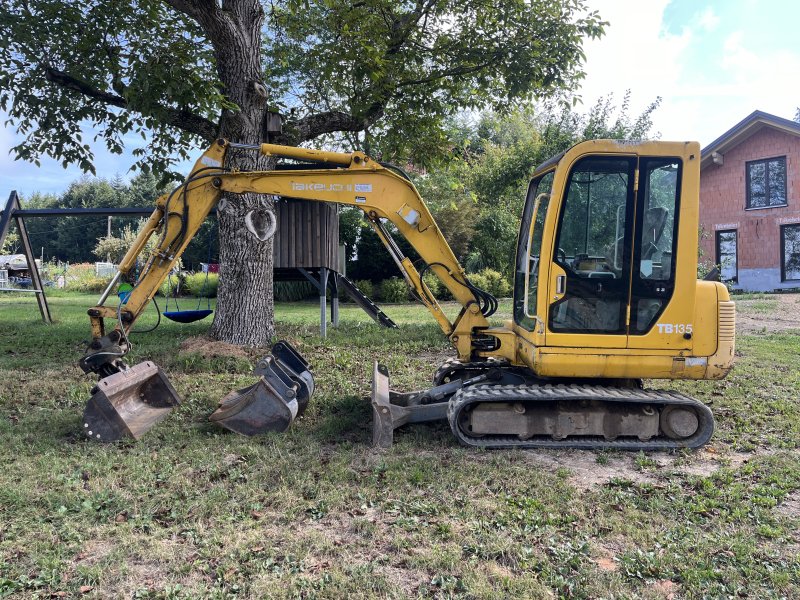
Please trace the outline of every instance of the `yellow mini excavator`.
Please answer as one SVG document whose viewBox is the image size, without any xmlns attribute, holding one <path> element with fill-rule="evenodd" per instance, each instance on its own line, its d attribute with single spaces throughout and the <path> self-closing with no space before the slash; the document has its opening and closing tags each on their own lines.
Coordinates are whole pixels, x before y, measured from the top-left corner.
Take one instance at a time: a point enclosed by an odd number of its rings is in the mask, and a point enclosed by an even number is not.
<svg viewBox="0 0 800 600">
<path fill-rule="evenodd" d="M 696 142 L 627 142 L 604 140 L 583 142 L 539 166 L 532 175 L 522 216 L 515 263 L 513 318 L 501 325 L 489 325 L 498 300 L 472 283 L 451 250 L 422 198 L 401 170 L 374 161 L 361 153 L 336 153 L 266 144 L 250 146 L 219 139 L 203 154 L 184 183 L 172 193 L 159 198 L 154 212 L 120 265 L 119 275 L 130 272 L 151 235 L 160 236 L 125 304 L 104 306 L 119 278 L 115 279 L 89 313 L 94 338 L 80 364 L 84 371 L 101 376 L 83 416 L 86 435 L 101 442 L 144 433 L 180 402 L 163 371 L 148 361 L 129 368 L 121 358 L 130 350 L 129 331 L 222 193 L 256 193 L 360 207 L 398 265 L 413 293 L 427 307 L 459 355 L 439 367 L 429 390 L 401 394 L 390 391 L 387 370 L 376 361 L 372 395 L 374 444 L 385 447 L 392 444 L 394 429 L 404 424 L 447 419 L 456 438 L 465 445 L 489 448 L 573 447 L 578 448 L 657 449 L 701 446 L 711 438 L 714 425 L 711 411 L 702 403 L 681 393 L 642 388 L 642 379 L 721 379 L 730 371 L 734 354 L 734 305 L 722 283 L 697 279 L 700 148 Z M 309 365 L 288 343 L 280 342 L 255 368 L 258 383 L 224 397 L 210 419 L 232 430 L 247 434 L 285 429 L 304 408 L 315 388 Z M 225 169 L 226 153 L 233 147 L 293 161 L 272 172 L 244 172 Z M 427 270 L 439 278 L 463 309 L 451 322 L 422 279 Z M 387 220 L 412 244 L 422 261 L 419 269 L 401 252 L 384 226 Z M 118 321 L 112 332 L 103 327 L 107 317 Z"/>
</svg>

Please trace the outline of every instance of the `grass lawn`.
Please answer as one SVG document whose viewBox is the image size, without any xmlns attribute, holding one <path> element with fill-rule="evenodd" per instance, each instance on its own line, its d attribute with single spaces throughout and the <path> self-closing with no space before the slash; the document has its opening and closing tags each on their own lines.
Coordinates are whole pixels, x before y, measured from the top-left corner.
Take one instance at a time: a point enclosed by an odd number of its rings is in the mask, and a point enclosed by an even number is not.
<svg viewBox="0 0 800 600">
<path fill-rule="evenodd" d="M 148 357 L 165 368 L 185 402 L 139 442 L 99 445 L 81 438 L 81 415 L 93 381 L 75 366 L 90 332 L 85 310 L 96 296 L 52 297 L 55 326 L 42 325 L 33 298 L 0 295 L 0 597 L 251 598 L 370 598 L 375 597 L 502 598 L 800 598 L 800 330 L 766 326 L 779 304 L 770 298 L 745 299 L 741 309 L 763 328 L 739 336 L 737 366 L 723 382 L 656 382 L 694 395 L 712 406 L 718 429 L 710 445 L 701 451 L 640 454 L 574 451 L 478 451 L 459 447 L 446 425 L 403 427 L 387 453 L 371 450 L 369 397 L 372 361 L 379 357 L 389 367 L 394 388 L 408 390 L 428 385 L 437 363 L 452 352 L 423 306 L 384 306 L 400 330 L 381 329 L 356 308 L 343 307 L 341 327 L 318 339 L 318 304 L 277 305 L 279 336 L 293 342 L 314 366 L 317 389 L 306 414 L 285 434 L 246 438 L 223 432 L 205 421 L 222 395 L 253 382 L 250 371 L 259 351 L 228 355 L 181 350 L 181 341 L 204 334 L 211 320 L 184 326 L 165 321 L 154 333 L 135 335 L 131 363 Z M 500 310 L 507 319 L 511 304 L 505 301 Z M 154 311 L 139 326 L 154 322 Z"/>
</svg>

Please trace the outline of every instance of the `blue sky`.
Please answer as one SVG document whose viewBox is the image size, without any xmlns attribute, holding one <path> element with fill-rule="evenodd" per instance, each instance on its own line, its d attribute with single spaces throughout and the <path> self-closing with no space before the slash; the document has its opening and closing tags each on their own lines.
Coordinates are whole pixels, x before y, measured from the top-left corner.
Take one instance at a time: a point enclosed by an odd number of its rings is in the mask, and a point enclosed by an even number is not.
<svg viewBox="0 0 800 600">
<path fill-rule="evenodd" d="M 585 106 L 590 105 L 599 97 L 612 92 L 620 100 L 626 89 L 631 89 L 631 114 L 636 115 L 659 95 L 663 98 L 662 105 L 654 114 L 654 129 L 663 139 L 696 140 L 708 144 L 754 110 L 761 110 L 791 119 L 800 103 L 800 47 L 796 25 L 800 22 L 800 2 L 785 0 L 589 0 L 588 4 L 610 22 L 606 36 L 586 44 L 586 77 L 581 92 Z M 41 167 L 12 160 L 7 151 L 18 139 L 13 130 L 0 128 L 0 197 L 5 198 L 8 191 L 16 188 L 23 196 L 36 192 L 60 192 L 82 174 L 75 166 L 64 169 L 57 162 L 44 158 Z M 130 176 L 128 170 L 132 162 L 129 151 L 143 143 L 140 137 L 132 137 L 128 152 L 120 157 L 95 147 L 97 174 L 103 177 Z"/>
</svg>

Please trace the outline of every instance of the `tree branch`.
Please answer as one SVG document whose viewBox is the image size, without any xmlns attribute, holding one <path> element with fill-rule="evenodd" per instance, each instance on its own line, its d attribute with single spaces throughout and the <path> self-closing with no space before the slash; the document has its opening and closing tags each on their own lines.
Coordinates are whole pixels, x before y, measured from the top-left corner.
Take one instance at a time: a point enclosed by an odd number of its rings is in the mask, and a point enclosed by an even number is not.
<svg viewBox="0 0 800 600">
<path fill-rule="evenodd" d="M 367 118 L 357 118 L 347 113 L 339 111 L 330 111 L 306 116 L 293 124 L 288 125 L 295 130 L 283 141 L 293 141 L 298 144 L 315 138 L 326 133 L 343 132 L 355 132 L 362 131 L 370 124 Z"/>
<path fill-rule="evenodd" d="M 210 15 L 214 15 L 220 8 L 214 0 L 164 0 L 166 4 L 170 5 L 175 10 L 188 16 L 202 25 L 204 21 L 206 21 Z"/>
<path fill-rule="evenodd" d="M 45 67 L 45 75 L 47 80 L 63 88 L 78 92 L 88 98 L 113 106 L 124 109 L 130 109 L 127 100 L 119 95 L 99 90 L 88 83 L 64 72 L 51 67 Z M 210 141 L 217 137 L 218 125 L 215 123 L 184 108 L 176 108 L 159 105 L 158 111 L 163 112 L 169 125 L 199 136 Z"/>
<path fill-rule="evenodd" d="M 86 82 L 46 65 L 45 70 L 45 75 L 47 80 L 64 88 L 79 92 L 83 95 L 98 101 L 121 108 L 127 108 L 127 101 L 121 96 L 96 89 Z"/>
</svg>

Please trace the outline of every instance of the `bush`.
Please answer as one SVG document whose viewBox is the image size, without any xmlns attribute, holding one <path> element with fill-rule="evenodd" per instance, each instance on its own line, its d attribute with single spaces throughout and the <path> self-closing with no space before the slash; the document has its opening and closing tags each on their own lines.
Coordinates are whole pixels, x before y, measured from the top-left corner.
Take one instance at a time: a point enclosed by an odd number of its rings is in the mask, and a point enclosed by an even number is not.
<svg viewBox="0 0 800 600">
<path fill-rule="evenodd" d="M 433 294 L 436 299 L 440 301 L 453 300 L 453 296 L 450 291 L 434 273 L 428 270 L 423 277 L 423 280 Z"/>
<path fill-rule="evenodd" d="M 69 266 L 66 272 L 65 281 L 66 289 L 86 293 L 102 292 L 107 286 L 112 277 L 97 277 L 95 273 L 95 265 L 92 263 L 77 263 Z"/>
<path fill-rule="evenodd" d="M 162 283 L 159 289 L 159 294 L 164 297 L 177 297 L 186 294 L 185 285 L 187 274 L 182 272 L 176 273 L 178 274 L 171 273 Z"/>
<path fill-rule="evenodd" d="M 209 273 L 207 281 L 205 272 L 188 274 L 184 279 L 181 288 L 181 293 L 197 297 L 210 298 L 216 298 L 219 284 L 219 275 L 216 273 Z"/>
<path fill-rule="evenodd" d="M 370 280 L 357 280 L 353 282 L 357 288 L 366 296 L 372 299 L 375 293 L 375 287 Z"/>
<path fill-rule="evenodd" d="M 103 292 L 108 285 L 111 279 L 110 277 L 93 277 L 87 277 L 71 284 L 69 289 L 84 293 L 96 293 Z"/>
<path fill-rule="evenodd" d="M 392 277 L 383 281 L 381 285 L 381 300 L 388 303 L 399 303 L 408 301 L 409 297 L 407 284 L 404 280 L 396 277 Z"/>
<path fill-rule="evenodd" d="M 477 287 L 486 291 L 497 298 L 502 298 L 510 296 L 511 290 L 511 285 L 500 272 L 490 269 L 485 269 L 480 272 L 469 276 L 470 281 Z"/>
<path fill-rule="evenodd" d="M 284 302 L 291 302 L 318 297 L 318 290 L 308 281 L 276 281 L 273 287 L 275 301 Z"/>
</svg>

